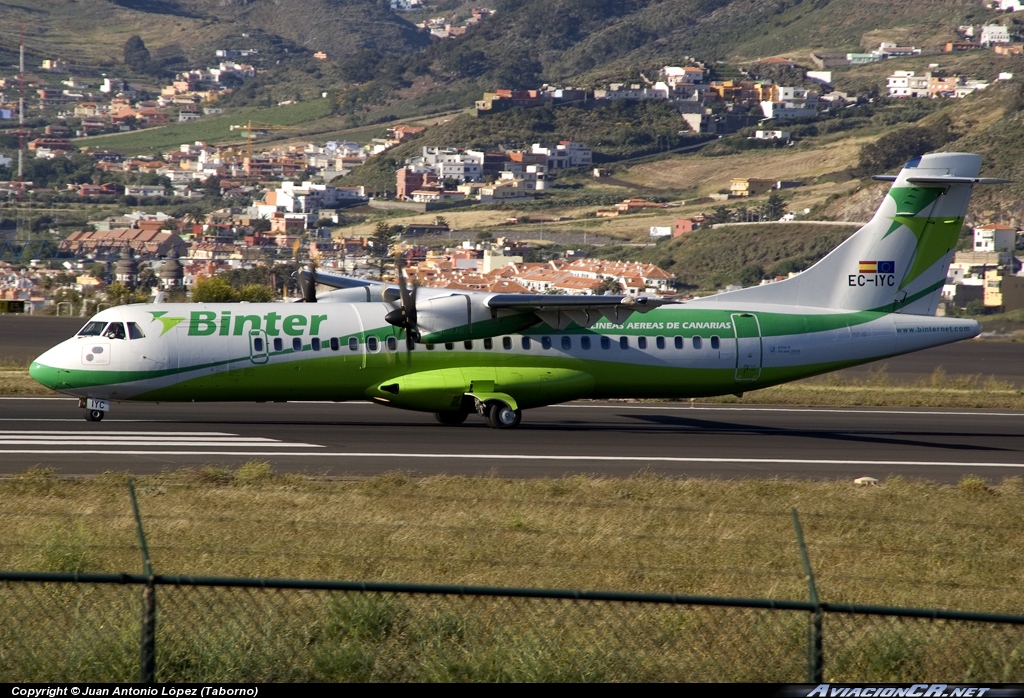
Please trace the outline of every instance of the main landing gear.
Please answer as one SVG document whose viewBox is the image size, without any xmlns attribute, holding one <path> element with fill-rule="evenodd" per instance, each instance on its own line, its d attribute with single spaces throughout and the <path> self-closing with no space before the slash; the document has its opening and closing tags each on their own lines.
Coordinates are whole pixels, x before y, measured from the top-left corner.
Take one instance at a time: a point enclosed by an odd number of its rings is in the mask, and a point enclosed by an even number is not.
<svg viewBox="0 0 1024 698">
<path fill-rule="evenodd" d="M 522 410 L 513 408 L 502 400 L 493 400 L 486 402 L 478 402 L 474 410 L 484 418 L 489 426 L 496 429 L 511 429 L 516 427 L 521 423 L 522 415 Z M 471 412 L 464 407 L 461 410 L 441 412 L 435 413 L 435 419 L 440 423 L 447 426 L 457 426 L 463 424 Z"/>
</svg>

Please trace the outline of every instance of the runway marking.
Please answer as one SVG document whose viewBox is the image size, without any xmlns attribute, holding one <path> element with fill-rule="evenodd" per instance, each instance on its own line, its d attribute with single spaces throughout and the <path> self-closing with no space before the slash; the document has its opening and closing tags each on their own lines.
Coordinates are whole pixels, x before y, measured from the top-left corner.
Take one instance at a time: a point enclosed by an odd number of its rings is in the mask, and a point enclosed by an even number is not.
<svg viewBox="0 0 1024 698">
<path fill-rule="evenodd" d="M 151 446 L 155 448 L 183 446 L 187 447 L 276 448 L 325 448 L 321 445 L 296 442 L 289 442 L 263 437 L 249 437 L 223 432 L 212 432 L 106 431 L 102 432 L 23 430 L 0 430 L 0 453 L 49 453 L 54 451 L 41 450 L 17 450 L 6 447 L 13 446 L 121 446 L 132 448 Z M 138 451 L 119 450 L 109 452 L 132 454 Z M 74 453 L 86 453 L 91 452 L 75 448 Z M 155 451 L 147 450 L 140 453 L 152 453 Z M 69 451 L 55 451 L 61 454 Z"/>
<path fill-rule="evenodd" d="M 545 406 L 551 408 L 626 410 L 687 411 L 720 411 L 724 410 L 742 412 L 823 413 L 897 415 L 998 417 L 1024 417 L 1024 412 L 943 411 L 900 410 L 872 409 L 826 408 L 783 408 L 771 406 L 734 406 L 730 405 L 710 406 L 705 404 L 692 406 L 646 405 L 590 405 L 574 403 L 565 403 Z"/>
<path fill-rule="evenodd" d="M 876 460 L 759 458 L 685 457 L 657 456 L 646 457 L 630 456 L 483 454 L 353 452 L 301 452 L 217 451 L 87 450 L 76 450 L 75 454 L 114 455 L 222 456 L 262 457 L 371 458 L 434 460 L 438 459 L 451 460 L 552 461 L 586 461 L 649 464 L 655 463 L 702 464 L 740 464 L 789 465 L 830 465 L 875 467 L 908 466 L 1003 468 L 1024 469 L 1024 463 Z M 5 450 L 1 452 L 16 454 L 67 454 L 61 450 L 34 450 Z"/>
</svg>

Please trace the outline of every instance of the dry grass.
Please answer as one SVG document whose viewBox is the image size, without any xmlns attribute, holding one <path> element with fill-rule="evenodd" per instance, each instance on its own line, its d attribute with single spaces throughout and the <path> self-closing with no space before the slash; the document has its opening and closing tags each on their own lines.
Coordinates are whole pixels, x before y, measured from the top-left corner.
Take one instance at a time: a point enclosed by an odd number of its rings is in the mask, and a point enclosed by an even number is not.
<svg viewBox="0 0 1024 698">
<path fill-rule="evenodd" d="M 28 373 L 28 365 L 23 361 L 9 357 L 0 357 L 0 395 L 7 396 L 56 395 L 53 391 L 37 383 Z"/>
<path fill-rule="evenodd" d="M 586 477 L 518 481 L 493 478 L 412 477 L 399 473 L 358 481 L 335 481 L 273 475 L 266 463 L 250 463 L 236 470 L 212 466 L 137 480 L 140 505 L 156 572 L 166 574 L 341 579 L 524 587 L 577 588 L 791 599 L 807 599 L 790 507 L 798 508 L 823 601 L 1018 612 L 1024 601 L 1020 543 L 1023 532 L 1024 485 L 1016 477 L 994 486 L 975 476 L 951 487 L 892 478 L 875 487 L 857 487 L 850 483 L 771 480 L 722 481 L 641 476 L 623 480 Z M 44 470 L 0 481 L 1 516 L 6 531 L 0 567 L 14 570 L 136 572 L 141 564 L 124 476 L 113 474 L 85 480 L 63 480 Z"/>
<path fill-rule="evenodd" d="M 883 366 L 862 378 L 852 378 L 835 373 L 751 392 L 740 398 L 729 396 L 710 399 L 716 402 L 732 403 L 747 402 L 756 404 L 838 406 L 878 406 L 901 407 L 1016 409 L 1024 411 L 1024 392 L 1011 383 L 989 376 L 974 374 L 949 374 L 941 367 L 935 369 L 931 375 L 910 383 L 894 384 Z"/>
<path fill-rule="evenodd" d="M 746 153 L 717 157 L 702 157 L 698 155 L 675 156 L 662 161 L 639 165 L 619 177 L 647 187 L 682 190 L 695 188 L 705 194 L 729 187 L 731 179 L 735 177 L 746 177 L 780 179 L 804 179 L 847 169 L 856 162 L 863 139 L 849 138 L 825 148 L 806 149 L 798 148 L 760 152 L 755 155 Z"/>
</svg>

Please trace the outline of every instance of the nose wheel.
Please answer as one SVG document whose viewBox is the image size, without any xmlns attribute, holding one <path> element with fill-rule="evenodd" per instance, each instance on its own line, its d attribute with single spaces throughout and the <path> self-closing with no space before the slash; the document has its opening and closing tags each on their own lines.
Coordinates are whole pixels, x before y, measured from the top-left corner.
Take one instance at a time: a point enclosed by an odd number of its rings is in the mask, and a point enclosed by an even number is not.
<svg viewBox="0 0 1024 698">
<path fill-rule="evenodd" d="M 110 407 L 110 403 L 108 399 L 90 398 L 83 397 L 79 399 L 79 407 L 84 409 L 84 417 L 86 421 L 93 422 L 101 422 Z"/>
</svg>

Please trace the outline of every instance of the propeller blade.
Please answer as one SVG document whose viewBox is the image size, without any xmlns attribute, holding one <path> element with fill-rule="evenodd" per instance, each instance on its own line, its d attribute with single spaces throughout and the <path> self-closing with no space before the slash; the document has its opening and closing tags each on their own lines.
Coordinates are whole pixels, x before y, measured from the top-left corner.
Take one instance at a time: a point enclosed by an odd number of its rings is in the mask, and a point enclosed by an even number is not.
<svg viewBox="0 0 1024 698">
<path fill-rule="evenodd" d="M 314 266 L 311 264 L 306 264 L 298 273 L 297 279 L 302 298 L 302 302 L 311 303 L 316 303 L 316 275 Z"/>
</svg>

